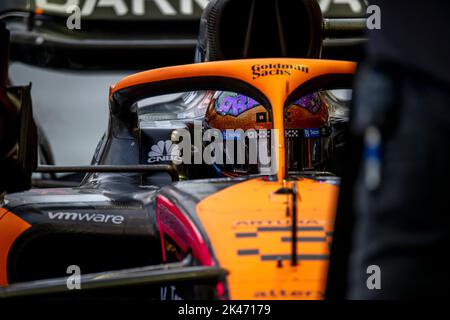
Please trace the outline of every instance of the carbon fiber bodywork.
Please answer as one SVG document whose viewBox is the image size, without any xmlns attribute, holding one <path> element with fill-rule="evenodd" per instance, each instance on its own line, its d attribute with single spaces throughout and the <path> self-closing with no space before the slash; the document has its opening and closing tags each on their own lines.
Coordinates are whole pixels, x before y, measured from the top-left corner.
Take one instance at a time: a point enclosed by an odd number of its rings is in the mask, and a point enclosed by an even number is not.
<svg viewBox="0 0 450 320">
<path fill-rule="evenodd" d="M 132 178 L 109 181 L 106 186 L 102 183 L 94 183 L 75 189 L 42 189 L 6 196 L 6 208 L 32 226 L 15 242 L 8 257 L 8 281 L 13 282 L 41 279 L 64 275 L 70 260 L 78 260 L 87 271 L 94 272 L 141 266 L 157 263 L 160 259 L 160 252 L 150 249 L 158 244 L 151 204 L 156 188 L 145 188 L 133 187 Z M 36 266 L 30 269 L 30 265 Z"/>
<path fill-rule="evenodd" d="M 114 173 L 92 180 L 80 188 L 64 189 L 40 189 L 7 196 L 5 209 L 27 222 L 32 226 L 17 238 L 10 250 L 8 257 L 8 290 L 14 290 L 14 283 L 40 280 L 65 276 L 67 266 L 75 264 L 79 266 L 84 274 L 88 274 L 133 268 L 141 268 L 151 265 L 156 266 L 163 263 L 159 235 L 155 221 L 156 213 L 155 199 L 157 194 L 163 195 L 171 199 L 202 230 L 196 214 L 195 207 L 202 199 L 242 180 L 217 179 L 181 182 L 162 188 L 139 186 L 139 176 L 121 176 Z M 204 286 L 196 273 L 195 281 L 187 280 L 177 287 L 176 294 L 188 298 L 215 298 L 215 292 L 209 290 L 215 286 L 208 285 Z M 155 285 L 144 283 L 140 277 L 132 296 L 126 289 L 123 294 L 128 298 L 133 296 L 154 299 L 161 299 L 161 288 L 170 283 L 166 281 Z M 117 283 L 112 290 L 97 289 L 95 282 L 92 291 L 82 293 L 85 298 L 121 296 L 121 286 Z M 77 298 L 77 293 L 62 290 L 63 297 Z M 193 264 L 191 260 L 184 268 Z M 190 269 L 183 269 L 186 273 Z"/>
</svg>

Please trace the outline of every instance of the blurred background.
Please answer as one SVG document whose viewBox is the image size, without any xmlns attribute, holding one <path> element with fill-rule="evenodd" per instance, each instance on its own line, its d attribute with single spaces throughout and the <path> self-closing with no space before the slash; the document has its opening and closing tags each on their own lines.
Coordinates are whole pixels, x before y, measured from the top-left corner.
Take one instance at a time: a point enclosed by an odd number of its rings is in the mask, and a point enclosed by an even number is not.
<svg viewBox="0 0 450 320">
<path fill-rule="evenodd" d="M 49 70 L 20 63 L 15 63 L 10 68 L 10 76 L 12 84 L 32 83 L 32 94 L 35 119 L 44 129 L 52 149 L 56 164 L 64 165 L 81 164 L 89 164 L 96 146 L 107 126 L 108 104 L 108 87 L 129 73 L 125 71 L 117 72 L 81 72 Z"/>
</svg>

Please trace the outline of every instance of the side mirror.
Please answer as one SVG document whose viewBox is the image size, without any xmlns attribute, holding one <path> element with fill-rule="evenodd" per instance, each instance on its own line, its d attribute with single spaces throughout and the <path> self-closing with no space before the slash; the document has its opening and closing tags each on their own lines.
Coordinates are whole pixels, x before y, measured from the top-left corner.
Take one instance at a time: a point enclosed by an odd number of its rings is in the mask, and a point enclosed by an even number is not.
<svg viewBox="0 0 450 320">
<path fill-rule="evenodd" d="M 37 164 L 37 131 L 33 116 L 30 91 L 32 85 L 21 87 L 8 87 L 9 36 L 9 33 L 4 24 L 0 20 L 0 193 L 7 192 L 15 192 L 25 190 L 31 188 L 31 175 Z"/>
</svg>

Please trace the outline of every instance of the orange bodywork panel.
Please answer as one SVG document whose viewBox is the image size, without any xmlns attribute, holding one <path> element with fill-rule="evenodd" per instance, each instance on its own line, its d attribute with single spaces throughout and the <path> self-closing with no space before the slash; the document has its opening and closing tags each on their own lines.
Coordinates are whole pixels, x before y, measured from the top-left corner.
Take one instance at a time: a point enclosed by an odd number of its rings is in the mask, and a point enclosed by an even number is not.
<svg viewBox="0 0 450 320">
<path fill-rule="evenodd" d="M 329 246 L 331 241 L 338 191 L 337 186 L 302 178 L 297 182 L 298 190 L 298 234 L 298 266 L 291 266 L 292 238 L 291 221 L 288 208 L 292 208 L 292 195 L 278 195 L 274 192 L 282 187 L 283 183 L 263 181 L 263 179 L 253 179 L 230 187 L 206 198 L 198 204 L 196 209 L 200 220 L 207 233 L 216 257 L 221 267 L 230 271 L 227 280 L 230 299 L 322 299 L 324 295 L 329 256 Z"/>
<path fill-rule="evenodd" d="M 4 286 L 8 285 L 7 272 L 7 261 L 9 252 L 11 247 L 16 239 L 26 230 L 32 226 L 26 222 L 15 215 L 11 213 L 4 209 L 0 208 L 0 286 Z"/>
<path fill-rule="evenodd" d="M 264 94 L 271 104 L 273 117 L 273 127 L 278 130 L 275 136 L 276 161 L 278 181 L 282 181 L 286 175 L 285 160 L 284 125 L 284 105 L 287 99 L 299 86 L 312 79 L 322 75 L 333 74 L 353 74 L 356 69 L 356 64 L 351 62 L 323 60 L 295 59 L 273 58 L 269 59 L 255 59 L 212 62 L 171 67 L 146 71 L 126 77 L 110 88 L 110 95 L 127 88 L 148 83 L 178 79 L 187 79 L 195 77 L 226 77 L 242 81 L 254 87 Z"/>
</svg>

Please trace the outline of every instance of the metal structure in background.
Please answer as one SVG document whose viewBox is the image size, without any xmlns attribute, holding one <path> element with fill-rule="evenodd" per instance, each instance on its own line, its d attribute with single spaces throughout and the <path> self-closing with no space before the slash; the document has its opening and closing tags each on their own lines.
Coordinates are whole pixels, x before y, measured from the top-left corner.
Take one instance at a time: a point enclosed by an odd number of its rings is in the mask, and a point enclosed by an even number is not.
<svg viewBox="0 0 450 320">
<path fill-rule="evenodd" d="M 164 7 L 155 1 L 145 1 L 143 7 L 136 8 L 131 0 L 120 0 L 127 5 L 122 10 L 109 6 L 86 6 L 86 0 L 76 0 L 81 9 L 82 17 L 81 30 L 69 30 L 66 26 L 68 2 L 48 0 L 7 0 L 0 3 L 1 18 L 7 20 L 12 36 L 12 60 L 48 68 L 124 70 L 139 70 L 178 64 L 190 63 L 193 58 L 198 36 L 199 22 L 203 7 L 207 4 L 208 0 L 164 0 Z M 324 46 L 323 54 L 325 58 L 349 59 L 354 60 L 362 56 L 361 35 L 365 27 L 362 20 L 366 15 L 366 5 L 364 0 L 354 0 L 347 3 L 336 3 L 332 0 L 319 0 L 326 18 L 324 24 L 325 37 Z M 345 57 L 345 49 L 351 56 Z M 352 34 L 352 39 L 348 39 L 348 34 Z M 114 55 L 109 53 L 114 49 Z"/>
<path fill-rule="evenodd" d="M 360 38 L 364 37 L 364 30 L 365 32 L 367 22 L 365 18 L 351 18 L 335 19 L 325 18 L 323 22 L 323 26 L 324 38 Z"/>
</svg>

